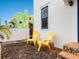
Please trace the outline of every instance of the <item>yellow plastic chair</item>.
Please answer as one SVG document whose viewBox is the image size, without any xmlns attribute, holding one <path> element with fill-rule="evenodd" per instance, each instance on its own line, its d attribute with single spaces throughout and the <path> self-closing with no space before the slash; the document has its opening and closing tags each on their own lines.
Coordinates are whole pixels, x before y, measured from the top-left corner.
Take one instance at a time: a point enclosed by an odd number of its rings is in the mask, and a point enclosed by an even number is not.
<svg viewBox="0 0 79 59">
<path fill-rule="evenodd" d="M 42 46 L 42 44 L 48 47 L 49 49 L 50 50 L 51 50 L 50 43 L 52 40 L 53 38 L 54 40 L 54 34 L 55 33 L 51 32 L 50 31 L 49 36 L 48 38 L 43 40 L 42 42 L 42 40 L 38 40 L 38 46 L 39 44 L 38 49 L 39 52 Z"/>
<path fill-rule="evenodd" d="M 28 38 L 27 41 L 27 45 L 29 41 L 33 42 L 35 46 L 36 44 L 36 43 L 39 38 L 39 32 L 35 31 L 33 31 L 33 35 L 32 39 Z"/>
</svg>

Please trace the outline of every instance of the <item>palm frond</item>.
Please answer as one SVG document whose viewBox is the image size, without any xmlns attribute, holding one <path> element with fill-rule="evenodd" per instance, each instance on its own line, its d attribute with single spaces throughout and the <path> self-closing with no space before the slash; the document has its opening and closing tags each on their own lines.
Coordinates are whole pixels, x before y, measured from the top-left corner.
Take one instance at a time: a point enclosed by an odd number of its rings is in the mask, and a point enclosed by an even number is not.
<svg viewBox="0 0 79 59">
<path fill-rule="evenodd" d="M 7 39 L 9 39 L 11 32 L 10 33 L 9 28 L 3 25 L 0 25 L 0 31 L 4 33 L 6 35 Z"/>
</svg>

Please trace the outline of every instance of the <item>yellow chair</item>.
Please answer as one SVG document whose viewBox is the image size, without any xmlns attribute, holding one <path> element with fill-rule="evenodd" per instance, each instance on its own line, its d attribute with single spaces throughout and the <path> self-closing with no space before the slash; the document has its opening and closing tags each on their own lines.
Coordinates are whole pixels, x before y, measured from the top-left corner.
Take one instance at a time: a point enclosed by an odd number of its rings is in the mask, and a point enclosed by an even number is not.
<svg viewBox="0 0 79 59">
<path fill-rule="evenodd" d="M 43 40 L 42 42 L 42 40 L 38 40 L 38 50 L 39 52 L 42 46 L 42 44 L 48 47 L 49 49 L 50 50 L 51 50 L 50 43 L 54 37 L 54 33 L 52 31 L 51 33 L 50 31 L 49 36 L 48 38 Z"/>
<path fill-rule="evenodd" d="M 39 33 L 37 31 L 33 31 L 33 35 L 32 39 L 28 38 L 27 41 L 27 45 L 29 41 L 33 42 L 35 46 L 36 44 L 36 43 L 39 38 Z"/>
</svg>

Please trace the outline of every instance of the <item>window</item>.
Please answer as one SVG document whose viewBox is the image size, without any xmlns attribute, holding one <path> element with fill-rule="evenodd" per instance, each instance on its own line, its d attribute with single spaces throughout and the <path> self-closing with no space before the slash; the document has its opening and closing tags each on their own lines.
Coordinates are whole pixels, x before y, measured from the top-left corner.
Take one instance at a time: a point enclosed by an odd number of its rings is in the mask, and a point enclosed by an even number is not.
<svg viewBox="0 0 79 59">
<path fill-rule="evenodd" d="M 20 24 L 22 24 L 22 21 L 19 21 Z"/>
<path fill-rule="evenodd" d="M 31 20 L 31 17 L 29 17 L 29 20 Z"/>
<path fill-rule="evenodd" d="M 11 28 L 15 28 L 16 27 L 14 22 L 9 22 L 9 27 Z"/>
<path fill-rule="evenodd" d="M 48 29 L 48 6 L 47 6 L 41 9 L 41 28 L 44 29 Z"/>
</svg>

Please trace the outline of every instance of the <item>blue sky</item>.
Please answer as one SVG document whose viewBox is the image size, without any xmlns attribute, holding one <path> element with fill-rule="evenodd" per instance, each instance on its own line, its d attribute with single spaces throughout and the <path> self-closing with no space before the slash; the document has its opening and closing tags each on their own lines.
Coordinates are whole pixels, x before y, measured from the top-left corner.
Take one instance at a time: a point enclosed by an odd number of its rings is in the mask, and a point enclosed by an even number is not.
<svg viewBox="0 0 79 59">
<path fill-rule="evenodd" d="M 2 21 L 2 20 L 8 20 L 13 17 L 17 12 L 23 12 L 24 10 L 28 10 L 28 13 L 29 15 L 33 15 L 33 0 L 0 0 L 0 18 L 1 18 L 0 20 Z M 1 19 L 3 19 L 1 20 Z"/>
</svg>

